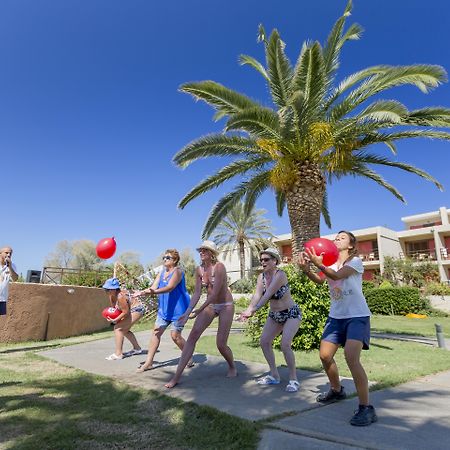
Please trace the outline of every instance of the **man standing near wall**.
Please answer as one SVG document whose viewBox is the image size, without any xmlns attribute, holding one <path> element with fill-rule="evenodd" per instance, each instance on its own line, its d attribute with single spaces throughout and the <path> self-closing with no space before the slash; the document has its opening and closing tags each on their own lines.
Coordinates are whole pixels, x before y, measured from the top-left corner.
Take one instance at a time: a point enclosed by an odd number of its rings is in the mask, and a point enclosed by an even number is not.
<svg viewBox="0 0 450 450">
<path fill-rule="evenodd" d="M 0 250 L 0 315 L 6 315 L 6 306 L 8 298 L 9 292 L 9 284 L 11 280 L 17 281 L 18 277 L 17 271 L 15 266 L 12 262 L 12 255 L 13 251 L 11 247 L 2 247 Z"/>
</svg>

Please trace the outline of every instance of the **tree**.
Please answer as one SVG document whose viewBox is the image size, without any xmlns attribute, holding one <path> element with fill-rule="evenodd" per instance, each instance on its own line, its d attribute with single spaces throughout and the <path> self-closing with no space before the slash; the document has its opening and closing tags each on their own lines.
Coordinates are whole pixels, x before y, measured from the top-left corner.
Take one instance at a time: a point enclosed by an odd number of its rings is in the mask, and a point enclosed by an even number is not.
<svg viewBox="0 0 450 450">
<path fill-rule="evenodd" d="M 183 169 L 198 159 L 213 157 L 237 158 L 198 184 L 180 202 L 178 207 L 183 208 L 195 198 L 237 176 L 240 183 L 213 206 L 203 231 L 203 236 L 207 236 L 241 199 L 249 209 L 264 191 L 270 188 L 274 193 L 279 216 L 287 209 L 292 230 L 293 256 L 302 250 L 304 242 L 320 235 L 320 218 L 322 214 L 327 225 L 331 226 L 327 205 L 327 184 L 344 176 L 358 176 L 370 179 L 385 188 L 403 202 L 404 197 L 375 170 L 372 166 L 390 166 L 412 173 L 432 182 L 441 190 L 441 184 L 425 171 L 405 163 L 399 162 L 369 150 L 373 144 L 384 143 L 392 153 L 396 153 L 395 142 L 403 139 L 427 137 L 441 139 L 450 139 L 448 131 L 433 129 L 448 127 L 450 123 L 450 109 L 442 107 L 428 107 L 409 111 L 406 106 L 396 100 L 380 100 L 379 94 L 392 87 L 411 84 L 425 93 L 447 80 L 443 67 L 432 65 L 392 66 L 381 65 L 365 68 L 345 78 L 339 83 L 335 82 L 342 46 L 349 40 L 359 39 L 363 29 L 356 23 L 345 29 L 346 21 L 351 12 L 353 2 L 349 1 L 342 16 L 335 23 L 324 46 L 316 41 L 305 41 L 294 67 L 286 55 L 285 45 L 276 29 L 267 37 L 264 28 L 260 26 L 259 39 L 265 46 L 266 66 L 250 56 L 241 55 L 240 62 L 257 70 L 267 84 L 275 107 L 266 107 L 244 95 L 213 81 L 190 82 L 182 85 L 180 90 L 208 103 L 216 110 L 215 119 L 226 119 L 225 132 L 202 137 L 190 143 L 174 156 L 174 162 Z"/>
<path fill-rule="evenodd" d="M 55 251 L 48 256 L 45 261 L 45 265 L 48 267 L 54 267 L 71 268 L 89 270 L 98 269 L 104 267 L 102 260 L 96 255 L 96 245 L 93 241 L 87 240 L 79 240 L 71 242 L 65 240 L 57 243 Z"/>
<path fill-rule="evenodd" d="M 46 258 L 44 265 L 48 267 L 59 267 L 66 268 L 70 267 L 71 263 L 73 259 L 73 244 L 66 240 L 64 240 L 57 243 L 55 250 L 48 256 Z"/>
<path fill-rule="evenodd" d="M 245 278 L 245 248 L 249 248 L 252 254 L 257 253 L 264 248 L 270 246 L 270 239 L 273 237 L 271 224 L 270 220 L 262 217 L 267 211 L 252 207 L 249 211 L 241 201 L 230 210 L 226 216 L 222 219 L 213 233 L 212 238 L 223 252 L 225 257 L 233 252 L 236 248 L 238 249 L 240 265 L 240 279 Z"/>
</svg>

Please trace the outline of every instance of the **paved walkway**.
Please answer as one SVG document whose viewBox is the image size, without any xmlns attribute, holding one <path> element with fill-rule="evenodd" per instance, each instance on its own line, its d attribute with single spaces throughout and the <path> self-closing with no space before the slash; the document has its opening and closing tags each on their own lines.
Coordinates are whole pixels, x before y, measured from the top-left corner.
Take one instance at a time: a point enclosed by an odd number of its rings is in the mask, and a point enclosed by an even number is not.
<svg viewBox="0 0 450 450">
<path fill-rule="evenodd" d="M 287 381 L 287 373 L 284 367 L 280 372 L 284 383 L 276 386 L 258 386 L 254 380 L 267 371 L 267 366 L 258 363 L 238 362 L 239 377 L 232 379 L 225 378 L 226 364 L 222 358 L 196 353 L 194 357 L 195 367 L 186 370 L 179 386 L 171 390 L 164 389 L 164 383 L 170 379 L 175 369 L 180 353 L 171 342 L 168 333 L 164 337 L 155 359 L 159 362 L 158 368 L 141 374 L 135 372 L 139 363 L 145 359 L 145 355 L 135 356 L 118 361 L 106 361 L 105 356 L 111 353 L 113 348 L 113 338 L 45 351 L 39 353 L 63 364 L 101 375 L 118 377 L 131 385 L 162 392 L 167 395 L 213 407 L 230 414 L 251 420 L 264 420 L 264 430 L 262 434 L 259 449 L 377 449 L 420 449 L 435 450 L 445 448 L 450 440 L 450 408 L 447 403 L 450 396 L 450 372 L 427 377 L 390 389 L 373 392 L 371 398 L 379 416 L 379 422 L 367 428 L 357 428 L 349 425 L 348 420 L 356 406 L 356 400 L 352 398 L 335 404 L 324 406 L 315 402 L 315 395 L 327 386 L 325 374 L 299 370 L 301 389 L 296 393 L 286 393 L 284 389 Z M 344 379 L 343 383 L 349 393 L 355 392 L 352 380 Z M 149 332 L 138 333 L 139 342 L 146 343 L 149 338 Z"/>
</svg>

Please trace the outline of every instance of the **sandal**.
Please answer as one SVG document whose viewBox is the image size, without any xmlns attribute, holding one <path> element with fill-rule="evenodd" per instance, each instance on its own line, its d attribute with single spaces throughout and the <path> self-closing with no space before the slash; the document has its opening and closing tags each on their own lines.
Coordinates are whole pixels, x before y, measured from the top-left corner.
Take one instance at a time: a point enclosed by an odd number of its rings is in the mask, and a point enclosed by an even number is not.
<svg viewBox="0 0 450 450">
<path fill-rule="evenodd" d="M 266 375 L 266 376 L 262 378 L 257 381 L 257 384 L 262 385 L 276 385 L 280 383 L 280 380 L 275 378 L 270 375 Z"/>
<path fill-rule="evenodd" d="M 110 361 L 113 360 L 119 360 L 123 359 L 123 356 L 118 356 L 114 353 L 112 354 L 105 358 L 105 359 Z"/>
<path fill-rule="evenodd" d="M 298 381 L 296 380 L 290 380 L 287 386 L 286 387 L 286 392 L 297 392 L 299 389 L 300 385 Z"/>
</svg>

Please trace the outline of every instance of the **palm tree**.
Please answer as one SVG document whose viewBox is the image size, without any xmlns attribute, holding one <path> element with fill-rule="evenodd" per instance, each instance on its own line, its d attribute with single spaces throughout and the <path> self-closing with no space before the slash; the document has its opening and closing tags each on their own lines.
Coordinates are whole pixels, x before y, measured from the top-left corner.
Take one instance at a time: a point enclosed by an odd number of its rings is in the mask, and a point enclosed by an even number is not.
<svg viewBox="0 0 450 450">
<path fill-rule="evenodd" d="M 223 252 L 225 257 L 232 252 L 237 247 L 239 251 L 240 273 L 241 279 L 245 277 L 245 247 L 249 248 L 252 254 L 256 253 L 270 245 L 270 240 L 273 236 L 270 220 L 262 217 L 266 212 L 265 210 L 252 208 L 248 211 L 243 203 L 240 202 L 235 205 L 219 223 L 213 234 L 212 238 Z"/>
<path fill-rule="evenodd" d="M 432 65 L 392 66 L 380 65 L 361 70 L 336 83 L 335 79 L 342 47 L 347 40 L 359 39 L 363 29 L 354 23 L 345 30 L 345 23 L 352 9 L 352 4 L 349 0 L 343 15 L 335 23 L 324 46 L 317 42 L 305 42 L 294 67 L 286 56 L 284 43 L 275 29 L 267 39 L 262 25 L 259 30 L 259 39 L 265 45 L 266 67 L 251 56 L 240 56 L 241 64 L 250 66 L 259 72 L 267 83 L 275 108 L 266 107 L 242 94 L 213 81 L 192 82 L 181 85 L 181 90 L 209 104 L 216 110 L 215 119 L 226 118 L 225 133 L 202 137 L 190 143 L 174 156 L 174 163 L 183 168 L 201 158 L 222 156 L 237 158 L 193 188 L 178 204 L 183 209 L 190 201 L 234 177 L 238 177 L 238 185 L 213 206 L 202 233 L 207 236 L 241 198 L 246 205 L 252 205 L 263 191 L 270 189 L 274 192 L 277 211 L 280 216 L 286 206 L 291 224 L 294 258 L 301 250 L 305 241 L 320 234 L 320 218 L 322 214 L 327 225 L 331 226 L 327 206 L 327 184 L 348 175 L 365 177 L 385 188 L 403 202 L 403 196 L 378 173 L 371 166 L 390 166 L 412 173 L 431 181 L 441 190 L 441 184 L 423 170 L 372 152 L 367 149 L 374 144 L 384 143 L 392 153 L 396 153 L 395 141 L 408 138 L 428 138 L 449 139 L 450 133 L 435 128 L 449 127 L 450 121 L 450 109 L 442 107 L 428 107 L 410 111 L 400 102 L 393 100 L 380 100 L 377 95 L 391 87 L 412 84 L 425 93 L 447 80 L 443 67 Z"/>
</svg>

